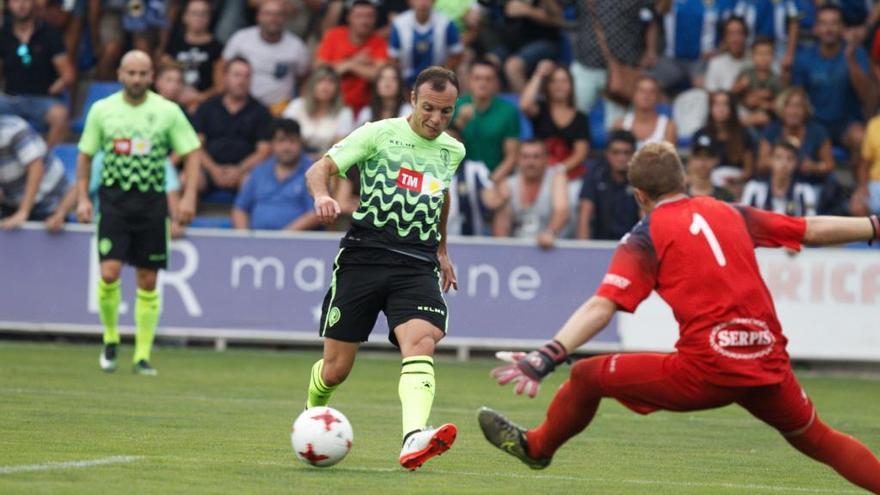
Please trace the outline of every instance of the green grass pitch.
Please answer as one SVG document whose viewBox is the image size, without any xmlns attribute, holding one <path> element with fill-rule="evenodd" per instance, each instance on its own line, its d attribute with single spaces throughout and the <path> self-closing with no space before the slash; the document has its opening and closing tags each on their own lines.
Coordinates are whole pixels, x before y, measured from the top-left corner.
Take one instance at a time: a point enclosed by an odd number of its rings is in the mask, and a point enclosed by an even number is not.
<svg viewBox="0 0 880 495">
<path fill-rule="evenodd" d="M 565 494 L 736 494 L 861 493 L 826 467 L 802 457 L 771 430 L 735 407 L 690 414 L 657 413 L 643 418 L 610 401 L 604 401 L 592 426 L 559 451 L 550 468 L 536 473 L 486 444 L 474 419 L 479 406 L 489 404 L 523 424 L 535 425 L 566 372 L 556 373 L 534 401 L 515 396 L 487 378 L 494 361 L 484 360 L 462 363 L 439 358 L 433 422 L 456 422 L 460 432 L 453 449 L 411 474 L 397 466 L 400 437 L 397 385 L 399 359 L 389 354 L 362 354 L 349 380 L 338 391 L 331 405 L 345 413 L 354 426 L 354 449 L 342 463 L 326 470 L 309 467 L 295 461 L 289 441 L 290 424 L 302 409 L 309 367 L 320 353 L 235 350 L 219 353 L 210 350 L 161 348 L 153 356 L 160 375 L 156 378 L 133 376 L 129 371 L 131 345 L 123 346 L 119 372 L 104 375 L 97 367 L 98 346 L 0 342 L 0 493 L 103 494 L 230 493 L 281 494 L 473 494 L 512 493 Z M 880 381 L 800 376 L 826 422 L 859 438 L 876 452 L 880 451 Z M 119 462 L 88 466 L 88 462 L 110 458 Z M 87 464 L 59 466 L 62 462 L 82 462 Z"/>
</svg>

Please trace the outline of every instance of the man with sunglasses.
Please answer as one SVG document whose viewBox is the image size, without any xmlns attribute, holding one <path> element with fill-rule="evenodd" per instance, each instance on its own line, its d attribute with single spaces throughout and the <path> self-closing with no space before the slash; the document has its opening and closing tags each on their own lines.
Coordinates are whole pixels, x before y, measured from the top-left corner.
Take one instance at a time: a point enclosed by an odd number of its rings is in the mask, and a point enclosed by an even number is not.
<svg viewBox="0 0 880 495">
<path fill-rule="evenodd" d="M 36 16 L 35 0 L 9 0 L 8 5 L 11 22 L 7 22 L 0 33 L 0 50 L 5 88 L 0 94 L 0 114 L 15 114 L 27 120 L 37 129 L 48 126 L 46 141 L 49 148 L 62 141 L 67 134 L 69 113 L 67 107 L 59 98 L 74 82 L 75 74 L 73 66 L 66 54 L 61 35 L 54 27 L 39 21 Z"/>
</svg>

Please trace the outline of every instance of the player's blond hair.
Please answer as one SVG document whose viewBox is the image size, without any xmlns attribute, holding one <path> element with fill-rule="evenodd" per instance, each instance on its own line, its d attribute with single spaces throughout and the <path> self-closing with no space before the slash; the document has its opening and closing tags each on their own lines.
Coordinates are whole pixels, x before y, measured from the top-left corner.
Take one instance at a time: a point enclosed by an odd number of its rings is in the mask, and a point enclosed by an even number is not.
<svg viewBox="0 0 880 495">
<path fill-rule="evenodd" d="M 653 200 L 670 193 L 685 192 L 685 175 L 682 163 L 673 145 L 667 142 L 646 144 L 636 153 L 630 162 L 628 172 L 628 180 L 632 186 L 643 191 Z"/>
</svg>

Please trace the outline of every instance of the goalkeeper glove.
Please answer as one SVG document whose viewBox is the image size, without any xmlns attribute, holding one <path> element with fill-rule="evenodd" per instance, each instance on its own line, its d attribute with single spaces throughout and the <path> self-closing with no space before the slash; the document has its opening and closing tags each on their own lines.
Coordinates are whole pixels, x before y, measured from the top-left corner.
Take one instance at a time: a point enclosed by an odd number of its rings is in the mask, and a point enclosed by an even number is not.
<svg viewBox="0 0 880 495">
<path fill-rule="evenodd" d="M 553 372 L 558 365 L 568 360 L 568 355 L 563 345 L 555 340 L 551 340 L 540 348 L 527 354 L 520 352 L 513 353 L 509 352 L 500 352 L 495 355 L 501 359 L 512 363 L 507 365 L 493 369 L 491 375 L 501 386 L 510 383 L 515 383 L 514 392 L 519 396 L 524 392 L 528 393 L 529 397 L 534 398 L 537 394 L 540 384 L 544 377 Z"/>
</svg>

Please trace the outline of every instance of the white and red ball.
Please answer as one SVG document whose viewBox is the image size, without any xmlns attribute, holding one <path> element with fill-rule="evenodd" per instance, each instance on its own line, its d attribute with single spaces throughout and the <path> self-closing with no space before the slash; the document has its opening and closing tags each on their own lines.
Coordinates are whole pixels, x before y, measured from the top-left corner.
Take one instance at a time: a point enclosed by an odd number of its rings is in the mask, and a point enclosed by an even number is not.
<svg viewBox="0 0 880 495">
<path fill-rule="evenodd" d="M 328 467 L 338 463 L 346 456 L 352 447 L 353 435 L 351 424 L 343 414 L 333 408 L 325 407 L 314 407 L 304 411 L 294 422 L 291 432 L 291 441 L 296 457 L 303 462 L 318 467 Z"/>
</svg>

